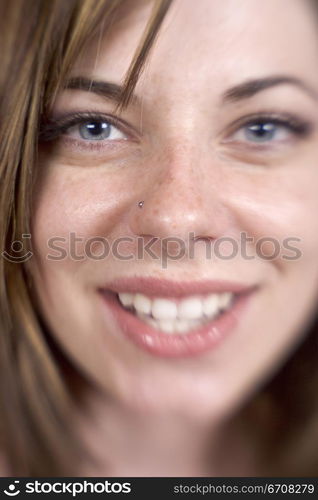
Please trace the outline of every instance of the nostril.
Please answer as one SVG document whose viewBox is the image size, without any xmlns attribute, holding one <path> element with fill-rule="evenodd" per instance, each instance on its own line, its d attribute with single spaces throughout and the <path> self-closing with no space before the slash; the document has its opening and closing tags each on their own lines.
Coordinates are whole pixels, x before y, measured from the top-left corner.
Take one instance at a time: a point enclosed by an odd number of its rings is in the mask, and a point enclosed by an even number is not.
<svg viewBox="0 0 318 500">
<path fill-rule="evenodd" d="M 150 240 L 148 241 L 154 241 L 154 242 L 160 239 L 159 237 L 156 237 L 151 234 L 141 233 L 143 234 L 139 234 L 138 237 L 141 238 L 145 239 L 146 241 Z"/>
<path fill-rule="evenodd" d="M 216 238 L 208 236 L 194 236 L 194 234 L 192 233 L 190 233 L 189 238 L 189 240 L 194 242 L 198 242 L 203 241 L 201 242 L 212 244 L 216 239 Z"/>
</svg>

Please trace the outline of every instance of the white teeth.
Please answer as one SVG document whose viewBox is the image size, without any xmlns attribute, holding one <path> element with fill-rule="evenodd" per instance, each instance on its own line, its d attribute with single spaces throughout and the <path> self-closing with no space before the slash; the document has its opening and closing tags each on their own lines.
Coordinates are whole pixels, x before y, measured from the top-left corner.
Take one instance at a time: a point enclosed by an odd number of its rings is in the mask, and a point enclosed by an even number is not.
<svg viewBox="0 0 318 500">
<path fill-rule="evenodd" d="M 189 322 L 185 320 L 177 320 L 175 323 L 175 331 L 178 333 L 184 333 L 188 331 L 189 329 Z"/>
<path fill-rule="evenodd" d="M 186 333 L 201 325 L 203 323 L 199 320 L 155 320 L 147 316 L 143 316 L 138 313 L 138 317 L 156 329 L 164 332 L 170 334 L 176 334 L 174 333 L 182 334 Z"/>
<path fill-rule="evenodd" d="M 122 305 L 127 308 L 134 308 L 136 315 L 143 321 L 149 324 L 158 331 L 162 331 L 168 334 L 185 334 L 217 317 L 220 312 L 230 308 L 234 293 L 226 292 L 224 293 L 214 293 L 204 296 L 193 296 L 182 300 L 176 301 L 163 298 L 156 298 L 152 299 L 140 293 L 119 293 L 118 297 Z"/>
<path fill-rule="evenodd" d="M 211 294 L 204 298 L 203 301 L 203 311 L 206 316 L 213 316 L 218 312 L 219 308 L 219 296 L 216 294 Z"/>
<path fill-rule="evenodd" d="M 159 329 L 166 333 L 172 333 L 175 331 L 174 322 L 170 320 L 161 320 L 157 322 L 159 323 Z"/>
<path fill-rule="evenodd" d="M 118 296 L 121 303 L 126 307 L 132 306 L 133 305 L 134 297 L 135 295 L 131 293 L 119 293 Z"/>
<path fill-rule="evenodd" d="M 144 295 L 139 293 L 135 295 L 133 303 L 134 306 L 138 313 L 139 312 L 145 314 L 150 314 L 151 312 L 151 304 L 152 304 L 150 299 Z"/>
<path fill-rule="evenodd" d="M 166 299 L 155 299 L 153 300 L 151 312 L 152 310 L 152 316 L 157 319 L 168 319 L 173 320 L 177 318 L 177 307 L 176 303 Z"/>
<path fill-rule="evenodd" d="M 141 319 L 150 325 L 154 328 L 157 329 L 159 328 L 158 323 L 157 321 L 152 318 L 148 316 L 143 316 L 145 317 L 139 318 Z"/>
<path fill-rule="evenodd" d="M 232 295 L 230 292 L 226 292 L 219 295 L 219 306 L 222 310 L 223 309 L 227 308 L 230 304 L 232 299 Z"/>
<path fill-rule="evenodd" d="M 202 317 L 203 313 L 203 307 L 202 300 L 199 298 L 190 298 L 181 301 L 178 307 L 178 317 L 181 319 L 197 319 Z"/>
</svg>

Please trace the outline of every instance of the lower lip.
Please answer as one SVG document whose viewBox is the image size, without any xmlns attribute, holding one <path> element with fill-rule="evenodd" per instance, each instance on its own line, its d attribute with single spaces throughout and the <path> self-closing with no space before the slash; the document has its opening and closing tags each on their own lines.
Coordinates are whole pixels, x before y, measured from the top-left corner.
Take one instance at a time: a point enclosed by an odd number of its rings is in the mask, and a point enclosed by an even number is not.
<svg viewBox="0 0 318 500">
<path fill-rule="evenodd" d="M 147 352 L 159 357 L 172 358 L 193 357 L 215 349 L 230 334 L 234 332 L 241 320 L 251 298 L 252 294 L 255 290 L 251 290 L 237 296 L 231 308 L 223 313 L 216 319 L 186 334 L 168 334 L 160 332 L 144 322 L 121 306 L 115 294 L 105 291 L 101 292 L 103 301 L 110 310 L 124 335 L 138 347 Z"/>
</svg>

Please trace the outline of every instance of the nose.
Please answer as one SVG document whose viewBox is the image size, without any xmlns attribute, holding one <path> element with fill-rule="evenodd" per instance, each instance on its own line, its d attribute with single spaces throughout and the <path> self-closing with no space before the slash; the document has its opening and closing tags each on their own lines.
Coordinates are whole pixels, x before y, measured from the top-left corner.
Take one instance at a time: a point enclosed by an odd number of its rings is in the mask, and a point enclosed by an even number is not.
<svg viewBox="0 0 318 500">
<path fill-rule="evenodd" d="M 212 161 L 194 148 L 179 147 L 175 146 L 167 150 L 151 164 L 147 166 L 148 180 L 142 183 L 143 187 L 129 215 L 130 230 L 137 236 L 160 238 L 177 237 L 187 241 L 191 233 L 195 239 L 214 240 L 226 234 L 231 226 L 231 215 L 222 200 L 221 191 L 222 177 L 220 171 Z"/>
</svg>

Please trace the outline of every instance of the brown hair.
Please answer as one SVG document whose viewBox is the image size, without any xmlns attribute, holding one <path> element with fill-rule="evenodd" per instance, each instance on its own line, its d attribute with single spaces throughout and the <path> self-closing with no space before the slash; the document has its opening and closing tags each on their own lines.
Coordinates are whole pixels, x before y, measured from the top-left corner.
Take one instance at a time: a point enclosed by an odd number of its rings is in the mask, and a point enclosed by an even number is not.
<svg viewBox="0 0 318 500">
<path fill-rule="evenodd" d="M 54 98 L 74 60 L 78 57 L 88 39 L 98 32 L 102 19 L 104 29 L 122 4 L 122 0 L 33 0 L 31 6 L 29 0 L 15 0 L 10 2 L 0 1 L 1 27 L 1 50 L 4 55 L 0 75 L 0 177 L 1 181 L 0 202 L 0 252 L 6 251 L 10 254 L 11 242 L 17 240 L 25 242 L 24 252 L 31 251 L 31 243 L 22 236 L 30 233 L 30 219 L 32 203 L 32 188 L 37 155 L 37 144 L 41 118 Z M 72 433 L 67 416 L 75 396 L 65 382 L 61 369 L 62 355 L 52 348 L 44 327 L 34 309 L 32 292 L 26 266 L 0 258 L 0 391 L 0 421 L 1 447 L 15 475 L 31 476 L 71 474 L 70 465 L 80 447 Z M 143 38 L 127 74 L 120 106 L 126 106 L 143 65 L 171 0 L 154 1 L 154 8 Z"/>
<path fill-rule="evenodd" d="M 31 7 L 28 0 L 0 1 L 0 22 L 2 61 L 0 76 L 0 215 L 0 252 L 9 251 L 14 240 L 24 241 L 24 253 L 31 250 L 31 242 L 22 236 L 30 233 L 30 221 L 32 210 L 32 188 L 35 176 L 38 136 L 41 121 L 62 84 L 73 62 L 79 55 L 88 39 L 96 35 L 103 21 L 103 29 L 110 23 L 124 0 L 33 0 Z M 14 475 L 23 476 L 47 476 L 76 475 L 76 468 L 70 467 L 76 453 L 82 451 L 73 434 L 68 417 L 71 408 L 79 404 L 74 389 L 67 382 L 67 370 L 73 370 L 72 366 L 55 345 L 34 305 L 35 301 L 27 269 L 24 264 L 11 262 L 4 257 L 0 261 L 0 425 L 1 447 Z M 241 427 L 249 426 L 255 443 L 262 452 L 264 474 L 280 475 L 314 475 L 318 473 L 317 431 L 318 343 L 315 326 L 300 347 L 273 378 L 235 417 Z M 126 106 L 171 0 L 154 1 L 154 8 L 143 38 L 127 73 L 120 106 Z"/>
</svg>

